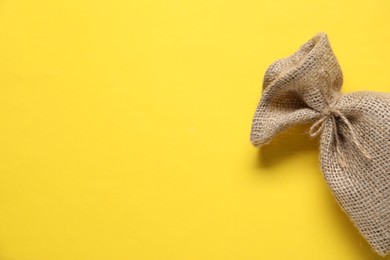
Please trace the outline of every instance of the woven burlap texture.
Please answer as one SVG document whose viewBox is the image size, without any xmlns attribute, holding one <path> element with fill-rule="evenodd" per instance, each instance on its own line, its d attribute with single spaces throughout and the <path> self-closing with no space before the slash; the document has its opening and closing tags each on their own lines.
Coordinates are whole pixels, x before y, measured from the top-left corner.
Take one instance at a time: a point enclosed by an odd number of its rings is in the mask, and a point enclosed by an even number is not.
<svg viewBox="0 0 390 260">
<path fill-rule="evenodd" d="M 308 132 L 312 137 L 320 135 L 320 161 L 323 174 L 326 181 L 338 203 L 362 235 L 377 253 L 384 256 L 390 251 L 390 93 L 362 92 L 356 92 L 348 94 L 340 94 L 343 81 L 342 72 L 325 33 L 320 33 L 300 47 L 298 51 L 289 57 L 277 61 L 270 66 L 266 72 L 263 83 L 263 93 L 253 119 L 251 133 L 251 142 L 258 147 L 270 142 L 274 135 L 285 129 L 298 124 L 309 123 L 313 125 Z"/>
</svg>

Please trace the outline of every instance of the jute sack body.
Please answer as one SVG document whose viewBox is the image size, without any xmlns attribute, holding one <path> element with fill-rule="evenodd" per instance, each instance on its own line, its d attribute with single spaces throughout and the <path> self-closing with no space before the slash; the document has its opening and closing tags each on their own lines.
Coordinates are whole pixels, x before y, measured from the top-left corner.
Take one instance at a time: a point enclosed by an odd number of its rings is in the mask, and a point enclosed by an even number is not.
<svg viewBox="0 0 390 260">
<path fill-rule="evenodd" d="M 253 119 L 251 133 L 251 141 L 256 147 L 269 143 L 274 135 L 287 128 L 302 123 L 312 123 L 309 133 L 312 137 L 320 136 L 320 160 L 322 172 L 327 183 L 338 203 L 362 235 L 377 253 L 384 256 L 390 252 L 390 97 L 390 93 L 358 92 L 347 94 L 340 93 L 343 81 L 342 72 L 325 33 L 320 33 L 300 47 L 298 51 L 289 57 L 277 61 L 270 66 L 266 72 L 263 83 L 263 93 Z"/>
</svg>

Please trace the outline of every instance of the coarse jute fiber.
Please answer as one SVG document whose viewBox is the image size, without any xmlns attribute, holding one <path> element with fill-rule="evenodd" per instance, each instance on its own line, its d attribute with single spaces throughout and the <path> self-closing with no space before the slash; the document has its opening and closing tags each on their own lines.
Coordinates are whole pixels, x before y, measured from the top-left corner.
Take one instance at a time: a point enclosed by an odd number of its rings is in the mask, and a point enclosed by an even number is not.
<svg viewBox="0 0 390 260">
<path fill-rule="evenodd" d="M 390 97 L 390 93 L 358 92 L 343 94 L 339 93 L 343 82 L 342 72 L 325 33 L 320 33 L 301 46 L 299 50 L 287 58 L 276 61 L 266 71 L 263 83 L 263 93 L 253 119 L 251 133 L 251 141 L 256 147 L 269 143 L 274 135 L 283 130 L 292 126 L 303 123 L 312 123 L 309 133 L 312 137 L 320 135 L 320 160 L 322 172 L 327 183 L 339 204 L 362 235 L 377 253 L 384 256 L 390 252 Z"/>
</svg>

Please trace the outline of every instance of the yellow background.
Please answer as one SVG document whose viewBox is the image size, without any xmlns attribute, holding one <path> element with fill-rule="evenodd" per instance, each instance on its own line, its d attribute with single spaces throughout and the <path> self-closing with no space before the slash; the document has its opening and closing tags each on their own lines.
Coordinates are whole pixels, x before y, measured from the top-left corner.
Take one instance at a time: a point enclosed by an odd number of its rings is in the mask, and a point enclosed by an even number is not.
<svg viewBox="0 0 390 260">
<path fill-rule="evenodd" d="M 318 140 L 311 140 L 304 133 L 307 128 L 291 131 L 260 151 L 249 144 L 250 125 L 261 91 L 262 78 L 267 67 L 275 60 L 290 55 L 317 32 L 326 31 L 344 72 L 344 92 L 362 90 L 387 91 L 390 86 L 389 68 L 390 64 L 390 2 L 385 0 L 369 1 L 314 1 L 290 0 L 258 1 L 187 0 L 105 1 L 71 0 L 43 1 L 1 0 L 0 5 L 0 260 L 154 259 L 159 260 L 223 259 L 242 260 L 267 259 L 330 259 L 355 260 L 378 259 L 336 204 L 321 175 L 318 159 Z"/>
</svg>

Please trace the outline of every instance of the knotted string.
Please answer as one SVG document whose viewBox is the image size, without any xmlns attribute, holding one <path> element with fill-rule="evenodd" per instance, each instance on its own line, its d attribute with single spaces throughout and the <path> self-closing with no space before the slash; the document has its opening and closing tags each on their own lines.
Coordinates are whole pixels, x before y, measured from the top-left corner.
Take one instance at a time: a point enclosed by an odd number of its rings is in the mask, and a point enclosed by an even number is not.
<svg viewBox="0 0 390 260">
<path fill-rule="evenodd" d="M 338 131 L 338 126 L 336 118 L 340 118 L 345 125 L 346 125 L 348 130 L 350 134 L 352 143 L 356 146 L 357 150 L 367 159 L 371 159 L 371 157 L 358 140 L 357 136 L 351 123 L 339 110 L 334 107 L 338 100 L 337 100 L 333 104 L 329 106 L 321 112 L 322 117 L 318 120 L 310 127 L 309 134 L 311 137 L 315 137 L 322 133 L 328 120 L 331 120 L 332 130 L 335 142 L 335 150 L 337 155 L 337 159 L 341 167 L 346 167 L 347 162 L 343 154 L 340 149 L 341 140 Z"/>
</svg>

